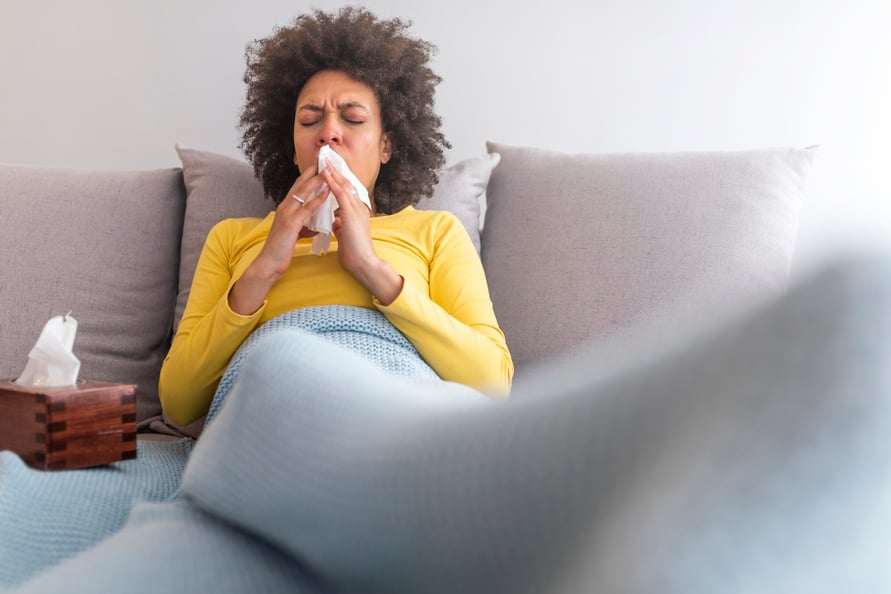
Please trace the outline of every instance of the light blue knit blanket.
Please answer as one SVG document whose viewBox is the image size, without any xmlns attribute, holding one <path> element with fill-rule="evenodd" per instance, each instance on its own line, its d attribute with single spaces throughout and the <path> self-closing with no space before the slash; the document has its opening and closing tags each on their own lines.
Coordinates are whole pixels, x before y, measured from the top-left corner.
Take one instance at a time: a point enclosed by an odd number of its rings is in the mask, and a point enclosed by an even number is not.
<svg viewBox="0 0 891 594">
<path fill-rule="evenodd" d="M 93 468 L 50 472 L 31 469 L 24 464 L 19 456 L 9 451 L 0 451 L 0 590 L 80 552 L 118 530 L 125 522 L 132 506 L 139 501 L 163 501 L 170 498 L 179 486 L 184 468 L 193 444 L 191 437 L 174 441 L 137 441 L 137 459 Z"/>
<path fill-rule="evenodd" d="M 303 308 L 287 312 L 266 322 L 251 334 L 234 354 L 219 384 L 207 417 L 207 424 L 211 423 L 218 412 L 236 379 L 243 360 L 254 346 L 270 335 L 285 330 L 298 329 L 322 336 L 327 340 L 366 357 L 391 374 L 411 378 L 428 379 L 439 377 L 421 357 L 411 342 L 392 325 L 380 311 L 352 306 L 330 305 Z"/>
<path fill-rule="evenodd" d="M 186 438 L 171 442 L 139 440 L 137 459 L 89 469 L 52 472 L 36 471 L 25 466 L 16 454 L 0 451 L 0 589 L 12 585 L 94 545 L 123 526 L 134 504 L 138 502 L 160 502 L 175 499 L 193 444 L 193 439 Z M 277 332 L 299 330 L 312 333 L 364 356 L 390 373 L 404 377 L 433 378 L 438 377 L 407 339 L 378 311 L 346 306 L 320 306 L 292 311 L 270 320 L 255 330 L 234 354 L 220 382 L 207 419 L 209 424 L 220 409 L 236 379 L 246 355 L 265 338 Z"/>
</svg>

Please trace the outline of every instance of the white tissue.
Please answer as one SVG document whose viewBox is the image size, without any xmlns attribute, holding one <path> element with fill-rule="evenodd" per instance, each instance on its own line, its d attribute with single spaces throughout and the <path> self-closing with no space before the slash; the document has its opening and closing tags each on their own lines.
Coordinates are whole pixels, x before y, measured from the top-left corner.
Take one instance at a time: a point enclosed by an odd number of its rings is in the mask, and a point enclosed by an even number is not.
<svg viewBox="0 0 891 594">
<path fill-rule="evenodd" d="M 326 200 L 307 222 L 305 227 L 318 233 L 312 241 L 311 252 L 316 255 L 324 255 L 327 251 L 330 243 L 334 218 L 334 212 L 339 206 L 333 192 L 329 192 Z M 371 210 L 371 205 L 367 190 L 350 169 L 343 158 L 328 145 L 324 145 L 319 151 L 318 164 L 318 170 L 320 174 L 327 166 L 326 159 L 349 181 L 357 192 L 359 199 Z"/>
<path fill-rule="evenodd" d="M 27 386 L 64 386 L 76 384 L 81 362 L 72 352 L 78 322 L 69 315 L 52 317 L 45 325 L 35 344 L 28 355 L 28 360 L 24 370 L 14 383 Z"/>
</svg>

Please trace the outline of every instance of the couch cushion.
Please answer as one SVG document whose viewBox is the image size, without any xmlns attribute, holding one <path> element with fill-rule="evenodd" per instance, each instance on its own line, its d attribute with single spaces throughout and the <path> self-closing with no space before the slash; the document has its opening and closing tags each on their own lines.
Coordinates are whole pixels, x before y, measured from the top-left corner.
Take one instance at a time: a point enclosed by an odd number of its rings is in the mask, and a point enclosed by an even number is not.
<svg viewBox="0 0 891 594">
<path fill-rule="evenodd" d="M 587 339 L 610 339 L 676 316 L 690 315 L 699 308 L 738 305 L 783 289 L 787 283 L 796 236 L 802 193 L 814 150 L 787 148 L 742 151 L 621 154 L 574 154 L 489 142 L 488 149 L 501 155 L 501 162 L 491 176 L 482 242 L 482 256 L 497 314 L 519 373 L 526 364 L 551 357 Z"/>
<path fill-rule="evenodd" d="M 178 294 L 176 306 L 175 327 L 179 323 L 187 301 L 195 269 L 206 236 L 215 223 L 225 218 L 238 217 L 262 217 L 276 207 L 274 203 L 264 198 L 262 187 L 254 175 L 252 167 L 245 161 L 212 152 L 176 146 L 183 168 L 183 175 L 188 197 L 183 232 Z M 465 226 L 475 246 L 479 249 L 480 197 L 484 193 L 492 171 L 499 161 L 499 155 L 488 154 L 458 162 L 440 172 L 440 179 L 431 197 L 423 199 L 415 206 L 419 209 L 452 211 Z"/>
<path fill-rule="evenodd" d="M 483 156 L 465 159 L 441 171 L 432 196 L 421 199 L 415 208 L 430 210 L 449 210 L 457 216 L 469 233 L 476 249 L 480 251 L 481 203 L 480 197 L 484 195 L 492 172 L 501 159 L 497 153 L 490 153 Z"/>
<path fill-rule="evenodd" d="M 138 414 L 140 421 L 161 412 L 156 391 L 160 365 L 169 343 L 176 290 L 180 238 L 184 209 L 184 191 L 179 169 L 143 171 L 83 171 L 42 166 L 4 164 L 0 166 L 0 197 L 4 214 L 0 218 L 0 257 L 4 263 L 0 286 L 0 377 L 15 377 L 23 370 L 29 352 L 48 318 L 71 311 L 79 324 L 73 352 L 82 362 L 79 378 L 138 384 Z"/>
</svg>

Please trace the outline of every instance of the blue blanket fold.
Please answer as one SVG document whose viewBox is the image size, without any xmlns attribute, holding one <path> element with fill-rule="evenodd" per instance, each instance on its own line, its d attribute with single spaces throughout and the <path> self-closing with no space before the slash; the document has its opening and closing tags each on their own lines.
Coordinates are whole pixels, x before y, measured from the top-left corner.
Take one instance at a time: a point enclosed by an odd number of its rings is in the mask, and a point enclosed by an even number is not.
<svg viewBox="0 0 891 594">
<path fill-rule="evenodd" d="M 134 504 L 140 501 L 161 502 L 176 499 L 184 470 L 194 443 L 190 437 L 174 441 L 138 441 L 138 459 L 90 469 L 55 472 L 38 471 L 28 468 L 13 452 L 0 452 L 0 589 L 15 584 L 92 546 L 119 530 L 125 523 Z M 234 354 L 221 380 L 208 415 L 208 424 L 216 415 L 237 378 L 245 356 L 266 337 L 280 331 L 297 329 L 318 335 L 365 357 L 390 373 L 404 377 L 431 378 L 438 377 L 420 356 L 411 343 L 378 311 L 346 306 L 320 306 L 287 312 L 267 322 L 255 330 Z"/>
<path fill-rule="evenodd" d="M 237 377 L 243 360 L 256 345 L 265 338 L 279 331 L 296 328 L 319 335 L 332 342 L 364 356 L 391 374 L 404 377 L 425 379 L 439 377 L 421 357 L 411 342 L 392 325 L 380 311 L 352 306 L 330 305 L 304 308 L 287 312 L 266 322 L 255 330 L 234 354 L 219 384 L 207 417 L 207 424 L 215 417 Z"/>
<path fill-rule="evenodd" d="M 9 451 L 0 451 L 0 588 L 14 584 L 85 549 L 118 530 L 125 522 L 133 504 L 138 501 L 163 501 L 169 499 L 177 490 L 193 444 L 191 437 L 173 441 L 156 441 L 138 440 L 138 459 L 93 468 L 50 472 L 31 469 L 24 464 L 19 456 Z"/>
</svg>

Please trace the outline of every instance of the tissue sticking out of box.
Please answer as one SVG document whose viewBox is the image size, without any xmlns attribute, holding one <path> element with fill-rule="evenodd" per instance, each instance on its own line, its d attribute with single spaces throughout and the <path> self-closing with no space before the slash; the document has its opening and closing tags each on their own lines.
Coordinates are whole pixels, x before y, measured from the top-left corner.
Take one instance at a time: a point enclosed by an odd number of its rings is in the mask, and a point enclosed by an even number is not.
<svg viewBox="0 0 891 594">
<path fill-rule="evenodd" d="M 24 371 L 13 383 L 25 386 L 64 386 L 76 384 L 81 362 L 72 352 L 78 322 L 69 313 L 64 316 L 55 316 L 48 320 L 28 356 Z"/>
</svg>

